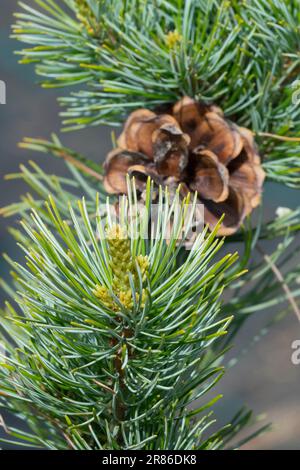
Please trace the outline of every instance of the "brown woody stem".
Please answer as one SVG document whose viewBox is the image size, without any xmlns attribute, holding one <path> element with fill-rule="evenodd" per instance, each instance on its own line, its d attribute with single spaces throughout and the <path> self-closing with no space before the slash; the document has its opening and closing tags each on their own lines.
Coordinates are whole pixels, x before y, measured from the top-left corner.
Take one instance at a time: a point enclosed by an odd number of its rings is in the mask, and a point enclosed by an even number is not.
<svg viewBox="0 0 300 470">
<path fill-rule="evenodd" d="M 299 321 L 300 323 L 300 310 L 292 294 L 288 285 L 287 285 L 281 272 L 279 269 L 272 260 L 269 255 L 266 254 L 262 248 L 258 245 L 257 244 L 256 248 L 262 255 L 267 263 L 270 267 L 277 279 L 281 285 L 283 290 L 284 291 L 291 306 Z"/>
<path fill-rule="evenodd" d="M 119 379 L 119 387 L 121 390 L 125 388 L 124 379 L 124 372 L 122 368 L 122 364 L 121 349 L 120 347 L 117 351 L 114 361 L 114 366 L 116 371 L 117 371 Z M 118 422 L 124 421 L 125 420 L 126 410 L 123 401 L 120 397 L 120 393 L 116 398 L 116 415 Z M 117 346 L 118 342 L 116 338 L 111 339 L 111 345 L 112 347 Z M 119 432 L 117 438 L 119 444 L 121 443 L 122 439 L 121 429 Z"/>
<path fill-rule="evenodd" d="M 58 155 L 65 160 L 74 166 L 88 174 L 93 177 L 101 181 L 103 180 L 103 176 L 83 163 L 77 160 L 73 157 L 71 155 L 67 154 L 64 152 L 59 152 Z"/>
</svg>

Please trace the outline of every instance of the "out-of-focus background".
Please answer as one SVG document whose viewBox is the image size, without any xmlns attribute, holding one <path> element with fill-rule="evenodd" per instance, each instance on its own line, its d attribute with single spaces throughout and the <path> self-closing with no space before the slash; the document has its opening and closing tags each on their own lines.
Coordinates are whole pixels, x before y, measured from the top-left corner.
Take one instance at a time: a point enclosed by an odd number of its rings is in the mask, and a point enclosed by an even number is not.
<svg viewBox="0 0 300 470">
<path fill-rule="evenodd" d="M 272 431 L 251 441 L 245 448 L 250 449 L 300 449 L 300 366 L 293 365 L 291 361 L 291 345 L 294 340 L 300 339 L 300 324 L 292 313 L 272 327 L 270 331 L 260 339 L 255 336 L 267 323 L 275 311 L 267 311 L 253 316 L 243 329 L 236 341 L 233 356 L 240 352 L 241 357 L 237 365 L 229 369 L 218 386 L 224 397 L 215 409 L 221 422 L 227 420 L 245 403 L 259 415 L 262 415 L 262 422 L 273 422 Z M 58 160 L 46 155 L 34 154 L 17 148 L 17 144 L 24 136 L 48 138 L 51 132 L 59 133 L 60 123 L 58 116 L 59 108 L 56 99 L 59 94 L 66 94 L 66 90 L 58 91 L 41 90 L 32 66 L 19 65 L 14 51 L 21 48 L 21 44 L 9 38 L 10 26 L 13 22 L 13 12 L 17 10 L 17 0 L 2 0 L 0 10 L 0 80 L 5 80 L 7 87 L 7 104 L 0 107 L 0 207 L 17 200 L 28 189 L 18 181 L 7 182 L 3 180 L 5 174 L 17 171 L 20 164 L 25 163 L 30 159 L 37 161 L 48 172 L 61 174 L 65 172 L 64 165 Z M 110 130 L 103 127 L 60 135 L 64 144 L 98 161 L 103 160 L 110 147 Z M 273 184 L 267 184 L 265 198 L 267 203 L 265 207 L 265 217 L 269 219 L 278 206 L 293 207 L 299 205 L 299 193 Z M 7 232 L 7 227 L 12 221 L 1 218 L 0 223 L 0 252 L 7 252 L 13 257 L 17 256 L 15 244 Z M 0 275 L 5 278 L 9 270 L 5 263 L 0 258 Z M 6 414 L 5 418 L 9 424 L 15 420 Z M 4 295 L 0 291 L 0 302 L 4 301 Z M 11 448 L 5 443 L 2 448 Z M 0 428 L 0 436 L 4 435 Z"/>
</svg>

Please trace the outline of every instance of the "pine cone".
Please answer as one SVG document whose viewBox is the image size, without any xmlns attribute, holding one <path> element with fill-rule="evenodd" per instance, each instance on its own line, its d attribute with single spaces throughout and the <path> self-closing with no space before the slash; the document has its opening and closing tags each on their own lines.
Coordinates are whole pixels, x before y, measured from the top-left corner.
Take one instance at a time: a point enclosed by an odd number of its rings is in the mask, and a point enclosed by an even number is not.
<svg viewBox="0 0 300 470">
<path fill-rule="evenodd" d="M 140 191 L 144 190 L 149 175 L 155 183 L 165 185 L 177 185 L 181 183 L 184 191 L 197 191 L 199 202 L 204 205 L 204 220 L 212 230 L 224 212 L 225 216 L 218 235 L 229 235 L 237 231 L 244 219 L 260 202 L 265 173 L 261 166 L 261 161 L 257 152 L 252 132 L 248 129 L 240 127 L 228 121 L 220 108 L 203 104 L 185 96 L 172 107 L 169 114 L 157 114 L 145 109 L 139 109 L 131 114 L 118 141 L 118 148 L 109 154 L 105 163 L 105 188 L 110 193 L 122 194 L 127 192 L 126 173 L 135 177 L 137 186 Z"/>
</svg>

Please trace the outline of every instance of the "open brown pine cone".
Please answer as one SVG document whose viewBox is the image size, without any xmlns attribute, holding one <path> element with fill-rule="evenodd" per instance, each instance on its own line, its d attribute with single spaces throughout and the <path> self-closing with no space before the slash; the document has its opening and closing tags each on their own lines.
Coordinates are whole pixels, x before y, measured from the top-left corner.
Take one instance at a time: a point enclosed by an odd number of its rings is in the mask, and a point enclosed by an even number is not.
<svg viewBox="0 0 300 470">
<path fill-rule="evenodd" d="M 197 192 L 199 201 L 204 205 L 204 220 L 212 230 L 222 215 L 226 214 L 218 233 L 220 235 L 230 235 L 237 231 L 244 219 L 260 202 L 265 173 L 261 166 L 261 161 L 256 148 L 252 132 L 248 129 L 236 125 L 228 121 L 220 108 L 203 104 L 185 96 L 173 106 L 169 114 L 158 114 L 146 109 L 139 109 L 131 114 L 118 141 L 118 147 L 108 155 L 105 164 L 105 188 L 110 193 L 120 194 L 127 193 L 126 174 L 134 175 L 138 189 L 144 191 L 148 175 L 158 184 L 175 186 L 181 183 L 184 192 Z"/>
</svg>

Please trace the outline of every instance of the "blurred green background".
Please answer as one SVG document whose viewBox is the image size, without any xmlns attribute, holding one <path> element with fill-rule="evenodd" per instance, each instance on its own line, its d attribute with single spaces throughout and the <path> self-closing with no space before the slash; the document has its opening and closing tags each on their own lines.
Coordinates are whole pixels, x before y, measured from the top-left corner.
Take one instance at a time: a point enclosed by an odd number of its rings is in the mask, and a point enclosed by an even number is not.
<svg viewBox="0 0 300 470">
<path fill-rule="evenodd" d="M 251 449 L 300 449 L 300 365 L 296 366 L 291 363 L 291 345 L 293 341 L 300 338 L 300 324 L 292 313 L 271 328 L 269 333 L 258 340 L 255 336 L 265 325 L 275 312 L 266 311 L 253 316 L 240 333 L 231 356 L 241 353 L 241 357 L 237 365 L 228 370 L 218 387 L 224 397 L 216 408 L 217 415 L 221 421 L 230 419 L 234 412 L 244 404 L 255 410 L 258 415 L 266 415 L 265 420 L 273 423 L 272 431 L 252 441 L 246 448 Z M 5 80 L 7 87 L 7 105 L 0 105 L 0 196 L 0 207 L 16 200 L 28 189 L 18 181 L 6 182 L 2 179 L 5 174 L 17 171 L 20 164 L 32 159 L 36 161 L 48 172 L 62 174 L 66 171 L 61 161 L 45 155 L 35 154 L 16 148 L 24 136 L 48 138 L 51 132 L 59 133 L 60 123 L 58 116 L 59 108 L 56 99 L 61 92 L 42 90 L 38 85 L 38 81 L 32 66 L 22 66 L 18 64 L 18 58 L 13 52 L 22 46 L 9 38 L 10 26 L 13 22 L 13 12 L 17 10 L 17 0 L 2 0 L 0 8 L 0 80 Z M 104 127 L 84 130 L 74 133 L 66 133 L 60 136 L 64 144 L 87 155 L 97 161 L 102 161 L 110 147 L 110 130 Z M 273 184 L 267 184 L 265 198 L 267 203 L 265 207 L 265 216 L 268 220 L 278 206 L 293 207 L 299 205 L 299 193 Z M 7 252 L 14 258 L 19 255 L 14 242 L 7 232 L 7 226 L 13 222 L 2 218 L 0 222 L 0 234 L 1 252 Z M 0 263 L 1 277 L 7 277 L 8 268 L 1 258 Z M 5 418 L 9 424 L 16 421 L 5 413 Z M 1 291 L 1 303 L 5 299 Z M 1 448 L 10 448 L 5 443 Z M 34 2 L 27 0 L 29 4 Z"/>
</svg>

